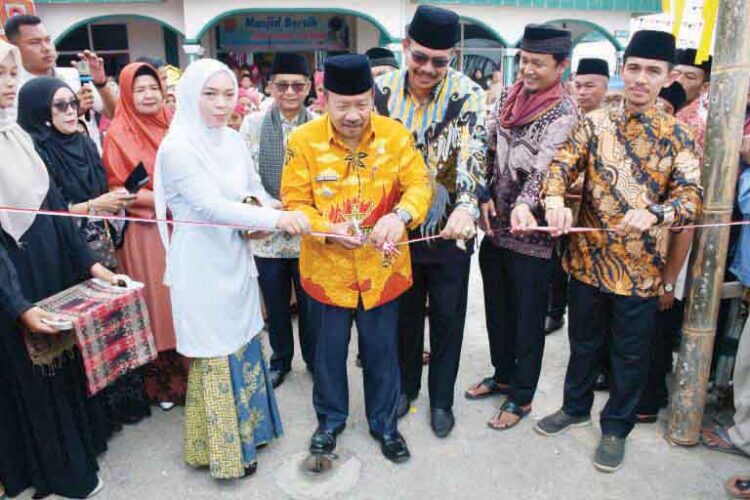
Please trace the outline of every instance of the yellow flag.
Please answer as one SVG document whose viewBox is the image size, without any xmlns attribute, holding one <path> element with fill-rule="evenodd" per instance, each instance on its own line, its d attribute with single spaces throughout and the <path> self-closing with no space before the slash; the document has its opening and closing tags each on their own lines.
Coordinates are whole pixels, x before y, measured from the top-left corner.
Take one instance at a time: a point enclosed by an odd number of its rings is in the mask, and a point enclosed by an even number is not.
<svg viewBox="0 0 750 500">
<path fill-rule="evenodd" d="M 719 0 L 704 0 L 702 16 L 704 22 L 696 57 L 696 64 L 700 64 L 708 59 L 710 52 L 718 10 Z"/>
<path fill-rule="evenodd" d="M 672 33 L 676 39 L 679 39 L 679 34 L 682 24 L 683 17 L 686 1 L 684 0 L 674 0 L 674 7 Z"/>
</svg>

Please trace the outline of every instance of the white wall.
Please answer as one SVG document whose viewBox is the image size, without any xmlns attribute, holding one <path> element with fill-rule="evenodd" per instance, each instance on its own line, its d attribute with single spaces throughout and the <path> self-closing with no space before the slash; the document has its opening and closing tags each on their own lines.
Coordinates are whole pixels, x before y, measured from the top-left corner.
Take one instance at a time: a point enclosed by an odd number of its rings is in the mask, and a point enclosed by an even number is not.
<svg viewBox="0 0 750 500">
<path fill-rule="evenodd" d="M 359 53 L 363 53 L 373 47 L 379 46 L 380 38 L 380 31 L 371 23 L 361 18 L 357 17 L 356 20 L 356 45 L 355 50 Z"/>
<path fill-rule="evenodd" d="M 37 14 L 42 18 L 49 33 L 55 38 L 71 27 L 87 20 L 105 15 L 139 15 L 154 18 L 166 23 L 181 32 L 185 32 L 184 21 L 183 0 L 165 0 L 156 4 L 145 3 L 75 4 L 40 4 L 36 6 Z"/>
<path fill-rule="evenodd" d="M 163 33 L 161 24 L 138 19 L 126 19 L 128 32 L 131 61 L 142 56 L 146 56 L 163 60 L 165 59 L 165 53 Z M 102 21 L 106 23 L 113 22 L 117 22 L 115 17 L 115 20 Z"/>
<path fill-rule="evenodd" d="M 578 65 L 578 61 L 582 58 L 598 58 L 606 60 L 609 64 L 610 72 L 614 73 L 617 67 L 617 55 L 616 51 L 612 45 L 605 41 L 601 41 L 597 42 L 582 43 L 576 46 L 573 51 L 571 65 L 573 72 Z"/>
<path fill-rule="evenodd" d="M 587 11 L 573 10 L 528 8 L 493 6 L 463 5 L 450 5 L 449 8 L 462 16 L 475 19 L 484 23 L 491 27 L 510 44 L 514 44 L 519 41 L 523 34 L 524 27 L 530 23 L 543 23 L 549 21 L 561 19 L 578 19 L 595 23 L 614 35 L 615 30 L 629 30 L 630 25 L 631 13 L 627 11 L 599 11 L 591 10 Z M 418 6 L 413 3 L 409 2 L 407 9 L 407 15 L 409 20 Z"/>
<path fill-rule="evenodd" d="M 37 9 L 51 34 L 56 37 L 66 30 L 82 21 L 104 15 L 137 15 L 153 17 L 170 25 L 184 33 L 188 39 L 194 38 L 210 21 L 223 14 L 242 9 L 292 9 L 296 8 L 313 9 L 323 12 L 329 9 L 341 9 L 350 13 L 363 12 L 377 20 L 393 36 L 399 38 L 403 36 L 404 29 L 418 5 L 412 0 L 302 0 L 165 0 L 157 4 L 143 3 L 77 4 L 38 4 Z M 538 23 L 558 19 L 577 19 L 593 21 L 613 34 L 617 30 L 629 30 L 631 13 L 626 11 L 585 11 L 466 5 L 453 5 L 449 7 L 465 18 L 478 20 L 490 26 L 509 43 L 515 44 L 522 35 L 524 26 L 529 23 Z M 138 22 L 133 28 L 139 35 L 130 37 L 134 56 L 153 51 L 155 47 L 161 47 L 160 53 L 163 58 L 163 44 L 160 33 L 157 44 L 156 30 Z M 356 24 L 358 52 L 379 44 L 380 37 L 377 27 L 362 18 L 357 18 Z"/>
</svg>

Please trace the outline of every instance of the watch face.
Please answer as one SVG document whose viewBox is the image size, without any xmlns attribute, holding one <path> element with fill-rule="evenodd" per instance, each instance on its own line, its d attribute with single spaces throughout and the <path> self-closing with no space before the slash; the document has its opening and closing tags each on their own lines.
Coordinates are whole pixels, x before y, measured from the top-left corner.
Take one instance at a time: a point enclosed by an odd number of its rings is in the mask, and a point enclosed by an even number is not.
<svg viewBox="0 0 750 500">
<path fill-rule="evenodd" d="M 671 284 L 665 284 L 664 286 L 664 290 L 669 293 L 673 292 L 675 287 Z"/>
</svg>

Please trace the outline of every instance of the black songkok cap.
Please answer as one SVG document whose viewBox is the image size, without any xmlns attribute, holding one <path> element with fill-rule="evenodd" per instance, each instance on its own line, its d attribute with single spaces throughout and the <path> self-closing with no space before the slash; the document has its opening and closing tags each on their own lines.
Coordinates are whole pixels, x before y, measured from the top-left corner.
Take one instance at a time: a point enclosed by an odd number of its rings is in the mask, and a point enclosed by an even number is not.
<svg viewBox="0 0 750 500">
<path fill-rule="evenodd" d="M 681 109 L 687 103 L 687 97 L 684 88 L 680 83 L 675 81 L 670 86 L 663 88 L 660 92 L 659 96 L 672 104 L 675 113 Z"/>
<path fill-rule="evenodd" d="M 529 24 L 525 28 L 523 37 L 520 45 L 520 49 L 530 52 L 546 54 L 562 54 L 569 55 L 572 49 L 572 35 L 570 31 L 548 24 Z"/>
<path fill-rule="evenodd" d="M 379 66 L 389 66 L 398 69 L 399 65 L 393 52 L 386 48 L 379 47 L 375 47 L 366 51 L 365 54 L 369 60 L 372 67 Z"/>
<path fill-rule="evenodd" d="M 712 56 L 709 56 L 707 60 L 699 64 L 696 64 L 695 60 L 697 53 L 697 49 L 677 49 L 675 56 L 675 65 L 686 65 L 698 68 L 704 71 L 705 75 L 705 80 L 709 80 L 712 67 Z"/>
<path fill-rule="evenodd" d="M 642 30 L 634 33 L 624 53 L 624 59 L 631 57 L 636 57 L 655 60 L 665 61 L 669 63 L 674 63 L 675 55 L 675 37 L 670 33 L 661 31 L 649 30 Z"/>
<path fill-rule="evenodd" d="M 324 88 L 329 91 L 342 95 L 351 96 L 365 93 L 373 88 L 373 80 L 370 65 L 367 57 L 359 54 L 349 54 L 345 55 L 337 56 L 327 58 L 324 67 Z"/>
<path fill-rule="evenodd" d="M 606 60 L 595 58 L 583 58 L 579 60 L 576 72 L 576 75 L 601 75 L 609 78 L 610 76 L 608 63 Z"/>
<path fill-rule="evenodd" d="M 271 72 L 272 75 L 283 74 L 287 74 L 302 75 L 306 77 L 310 76 L 308 65 L 305 57 L 296 53 L 288 53 L 280 52 L 274 56 Z"/>
<path fill-rule="evenodd" d="M 421 45 L 427 48 L 437 50 L 442 50 L 453 48 L 460 39 L 460 27 L 458 15 L 452 11 L 428 5 L 420 5 L 417 9 L 411 22 L 408 28 L 408 36 Z"/>
</svg>

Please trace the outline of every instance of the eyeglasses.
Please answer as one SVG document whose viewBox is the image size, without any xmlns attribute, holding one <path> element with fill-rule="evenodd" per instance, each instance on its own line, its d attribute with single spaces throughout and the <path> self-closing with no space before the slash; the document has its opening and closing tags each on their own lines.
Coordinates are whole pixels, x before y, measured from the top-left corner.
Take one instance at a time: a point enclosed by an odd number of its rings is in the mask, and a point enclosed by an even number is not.
<svg viewBox="0 0 750 500">
<path fill-rule="evenodd" d="M 71 108 L 76 111 L 79 109 L 80 101 L 76 98 L 69 101 L 57 101 L 52 103 L 52 107 L 61 113 L 67 112 L 69 108 Z"/>
<path fill-rule="evenodd" d="M 433 68 L 440 69 L 447 67 L 451 62 L 451 58 L 443 57 L 431 57 L 424 53 L 420 51 L 414 50 L 410 50 L 411 58 L 417 65 L 422 66 L 426 65 L 431 60 Z"/>
<path fill-rule="evenodd" d="M 302 92 L 305 88 L 307 84 L 302 82 L 296 82 L 292 83 L 284 82 L 277 82 L 273 84 L 279 93 L 286 93 L 291 86 L 294 93 L 298 93 Z"/>
</svg>

